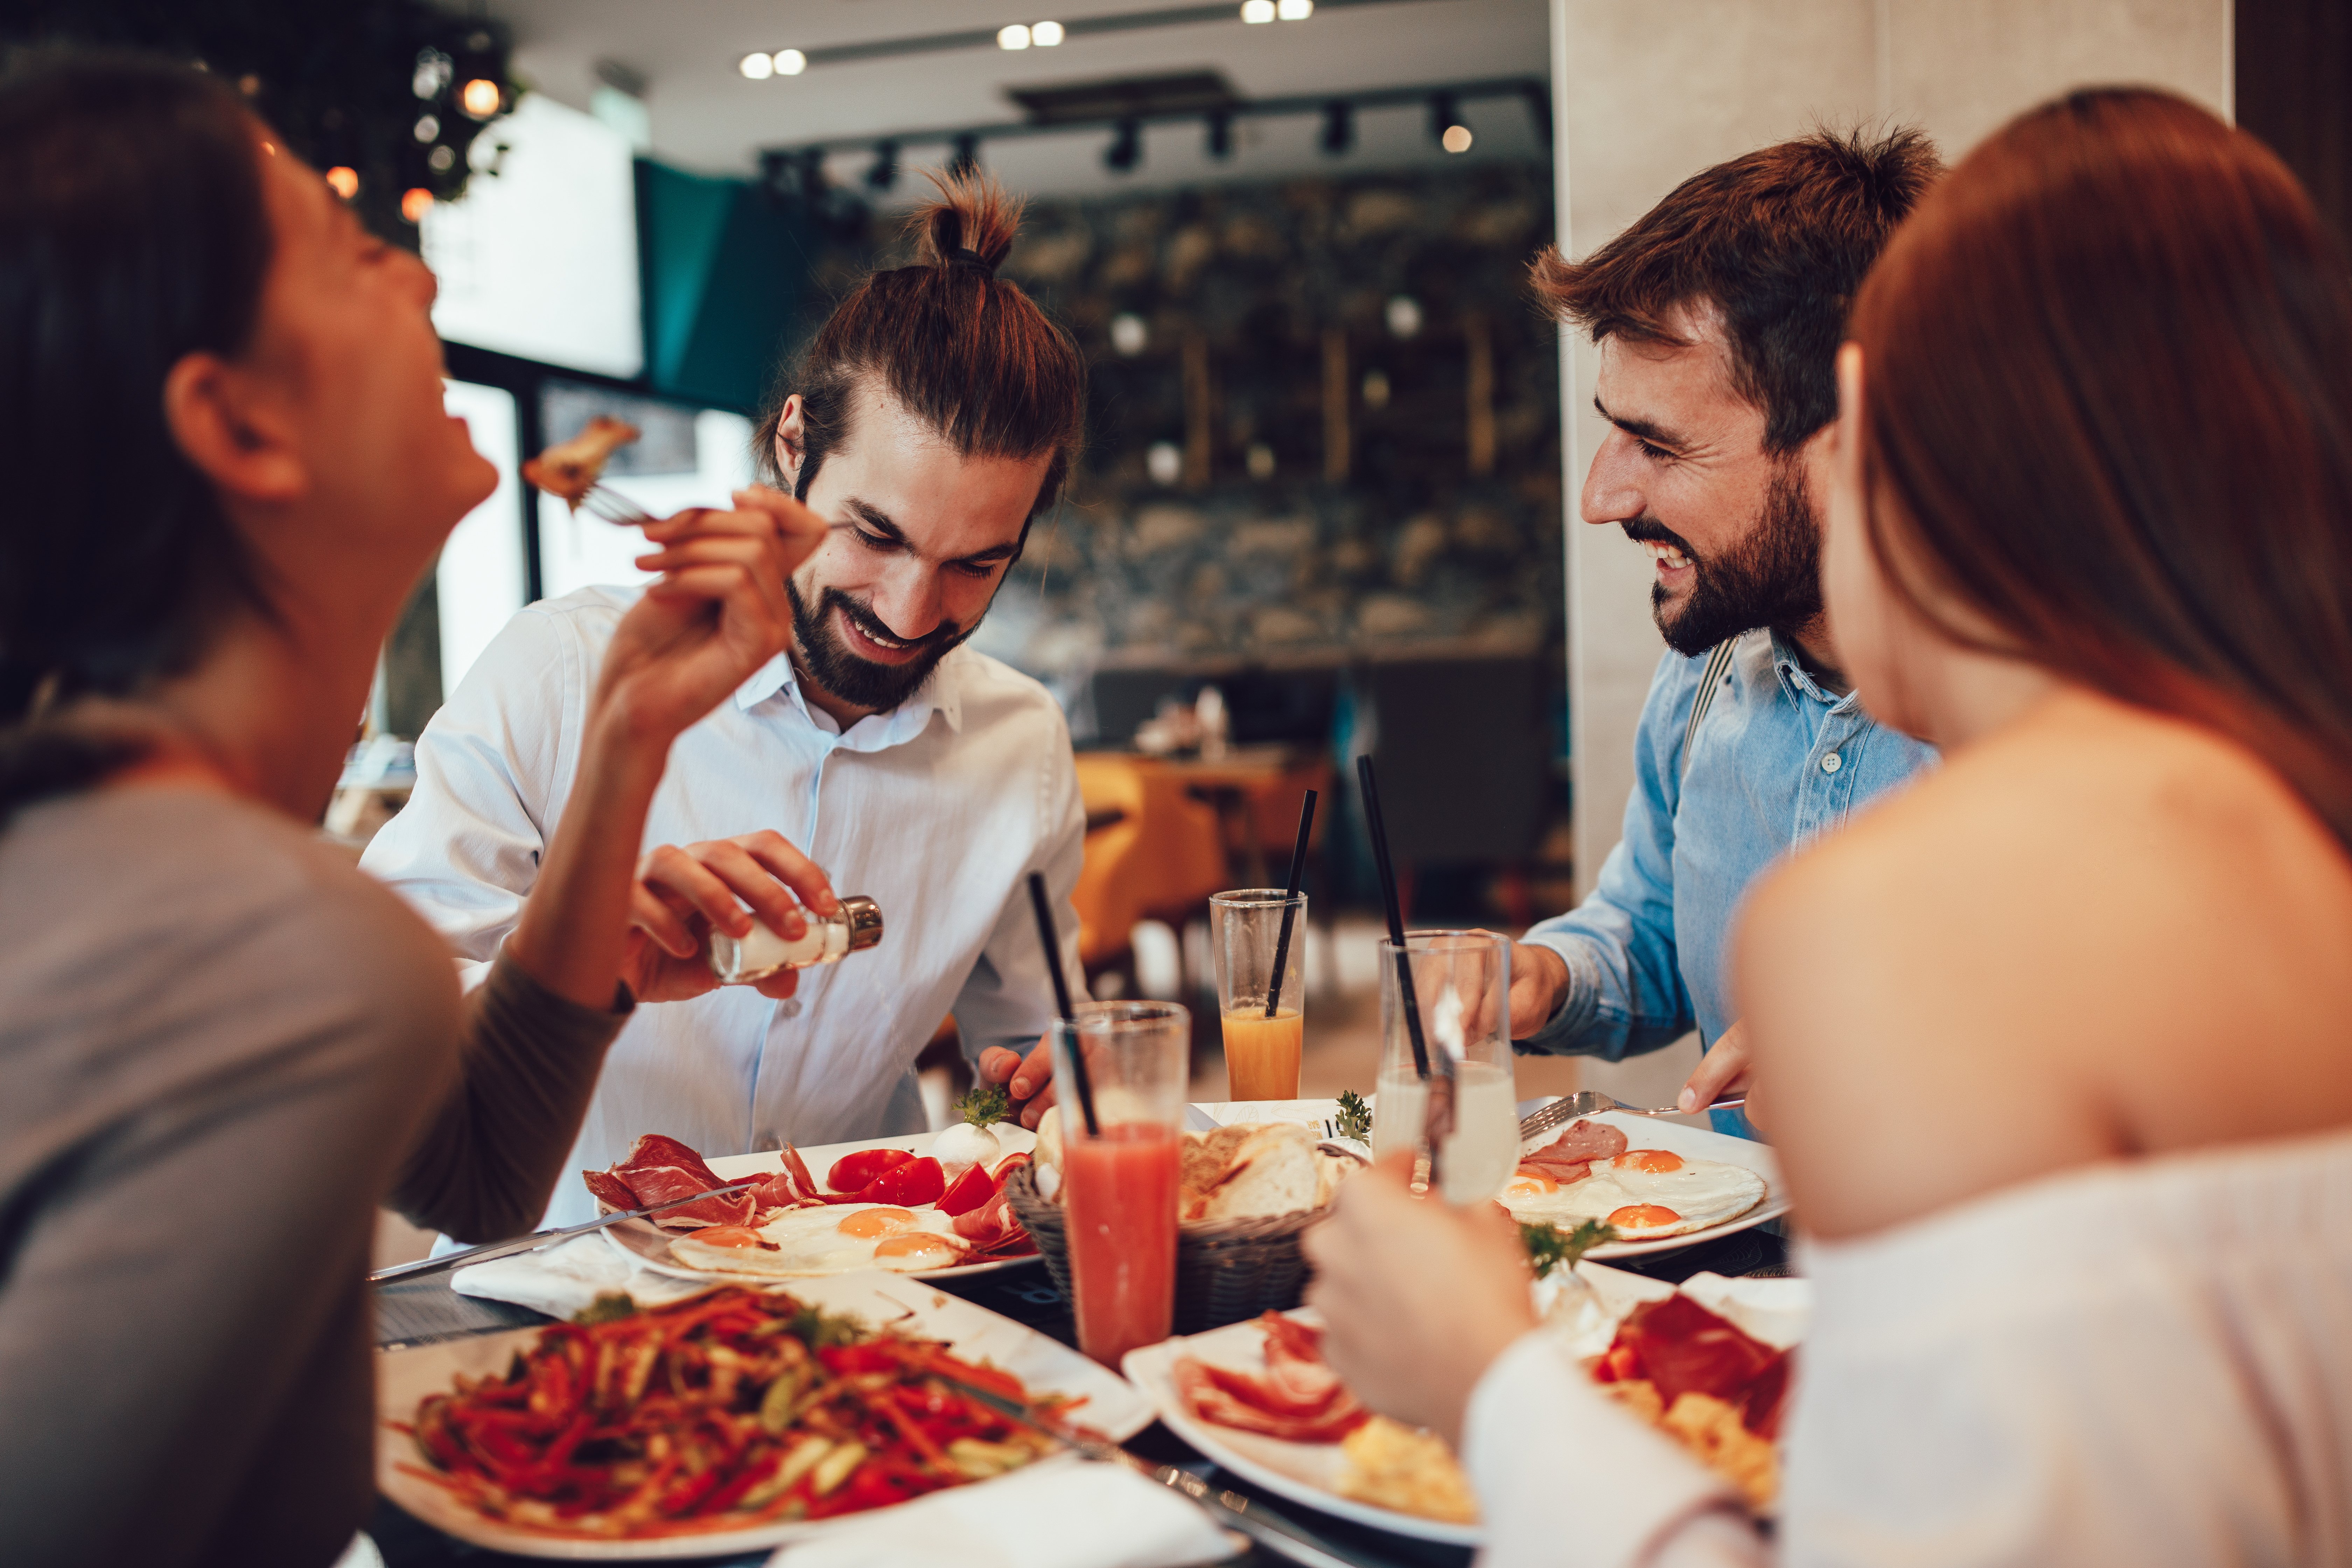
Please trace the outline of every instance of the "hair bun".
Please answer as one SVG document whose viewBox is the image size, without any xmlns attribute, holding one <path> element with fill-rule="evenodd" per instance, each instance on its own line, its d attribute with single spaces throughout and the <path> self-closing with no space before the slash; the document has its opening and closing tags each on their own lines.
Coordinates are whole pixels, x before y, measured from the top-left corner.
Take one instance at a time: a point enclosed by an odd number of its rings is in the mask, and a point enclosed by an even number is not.
<svg viewBox="0 0 2352 1568">
<path fill-rule="evenodd" d="M 960 266 L 971 268 L 991 278 L 994 276 L 996 267 L 979 252 L 967 247 L 958 247 L 953 252 L 946 257 L 942 264 L 950 267 Z"/>
<path fill-rule="evenodd" d="M 939 191 L 939 197 L 917 205 L 907 222 L 916 241 L 916 263 L 939 267 L 969 267 L 992 277 L 1009 253 L 1018 230 L 1023 205 L 991 175 L 976 170 L 947 174 L 925 169 L 922 173 Z"/>
</svg>

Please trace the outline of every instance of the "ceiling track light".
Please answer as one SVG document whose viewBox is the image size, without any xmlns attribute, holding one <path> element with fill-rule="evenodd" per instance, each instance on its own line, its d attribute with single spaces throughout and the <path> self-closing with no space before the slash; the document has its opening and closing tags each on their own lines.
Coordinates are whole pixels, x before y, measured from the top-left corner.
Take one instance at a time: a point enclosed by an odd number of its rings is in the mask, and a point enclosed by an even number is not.
<svg viewBox="0 0 2352 1568">
<path fill-rule="evenodd" d="M 1320 150 L 1328 156 L 1343 156 L 1351 150 L 1354 138 L 1353 105 L 1346 100 L 1335 100 L 1325 105 L 1324 122 L 1319 140 Z"/>
<path fill-rule="evenodd" d="M 1118 122 L 1113 141 L 1103 155 L 1105 166 L 1116 173 L 1124 174 L 1131 172 L 1141 162 L 1140 129 L 1137 121 L 1129 119 Z"/>
<path fill-rule="evenodd" d="M 980 137 L 976 134 L 969 132 L 959 134 L 954 140 L 952 155 L 949 166 L 950 174 L 969 174 L 979 168 Z"/>
<path fill-rule="evenodd" d="M 875 163 L 865 177 L 867 186 L 878 192 L 886 192 L 895 185 L 898 175 L 898 144 L 893 142 L 884 142 L 877 144 Z"/>
<path fill-rule="evenodd" d="M 1219 110 L 1208 114 L 1205 121 L 1205 150 L 1210 158 L 1220 161 L 1230 159 L 1233 152 L 1233 117 L 1229 111 Z"/>
</svg>

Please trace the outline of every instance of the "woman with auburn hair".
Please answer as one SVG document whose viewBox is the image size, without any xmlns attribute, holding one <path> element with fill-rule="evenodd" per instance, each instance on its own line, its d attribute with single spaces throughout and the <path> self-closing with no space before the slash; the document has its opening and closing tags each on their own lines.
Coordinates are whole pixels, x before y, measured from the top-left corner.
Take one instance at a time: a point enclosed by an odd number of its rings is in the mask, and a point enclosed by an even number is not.
<svg viewBox="0 0 2352 1568">
<path fill-rule="evenodd" d="M 665 574 L 620 626 L 590 704 L 580 788 L 546 847 L 540 890 L 484 984 L 462 1002 L 446 946 L 315 833 L 396 613 L 458 519 L 491 493 L 496 475 L 445 407 L 432 276 L 414 256 L 376 240 L 227 86 L 190 68 L 130 59 L 65 57 L 0 83 L 0 466 L 11 478 L 0 521 L 0 1560 L 16 1565 L 330 1563 L 369 1513 L 374 1423 L 366 1273 L 377 1204 L 477 1240 L 526 1230 L 545 1203 L 629 997 L 618 990 L 644 816 L 672 739 L 788 644 L 787 574 L 822 535 L 799 504 L 768 491 L 649 526 L 645 568 Z"/>
<path fill-rule="evenodd" d="M 2352 1561 L 2352 274 L 2288 172 L 2255 140 L 2163 92 L 2076 92 L 2012 121 L 1963 163 L 1897 235 L 1857 300 L 1841 364 L 1842 412 L 1824 584 L 1841 650 L 1874 714 L 1946 748 L 1947 765 L 1774 873 L 1745 914 L 1735 971 L 1818 1297 L 1787 1440 L 1780 1553 L 1801 1563 L 2322 1563 Z M 1334 1363 L 1370 1404 L 1457 1436 L 1487 1508 L 1493 1563 L 1741 1563 L 1769 1554 L 1716 1481 L 1618 1413 L 1532 1327 L 1516 1247 L 1504 1226 L 1412 1200 L 1393 1168 L 1349 1184 L 1336 1220 L 1310 1237 Z M 1839 984 L 1807 984 L 1823 952 L 1837 955 Z"/>
</svg>

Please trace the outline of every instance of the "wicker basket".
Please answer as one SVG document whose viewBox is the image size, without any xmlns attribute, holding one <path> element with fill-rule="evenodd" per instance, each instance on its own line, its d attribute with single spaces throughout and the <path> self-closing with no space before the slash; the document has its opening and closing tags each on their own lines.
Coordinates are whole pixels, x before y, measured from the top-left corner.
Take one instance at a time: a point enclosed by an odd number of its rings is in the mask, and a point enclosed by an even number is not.
<svg viewBox="0 0 2352 1568">
<path fill-rule="evenodd" d="M 1179 1237 L 1172 1333 L 1192 1333 L 1297 1306 L 1309 1271 L 1299 1249 L 1299 1235 L 1328 1212 L 1321 1208 L 1271 1217 L 1236 1220 L 1181 1229 Z M 1041 1198 L 1034 1185 L 1035 1164 L 1024 1163 L 1010 1174 L 1003 1188 L 1013 1208 L 1035 1242 L 1056 1287 L 1067 1300 L 1075 1301 L 1069 1272 L 1066 1217 L 1060 1204 Z"/>
</svg>

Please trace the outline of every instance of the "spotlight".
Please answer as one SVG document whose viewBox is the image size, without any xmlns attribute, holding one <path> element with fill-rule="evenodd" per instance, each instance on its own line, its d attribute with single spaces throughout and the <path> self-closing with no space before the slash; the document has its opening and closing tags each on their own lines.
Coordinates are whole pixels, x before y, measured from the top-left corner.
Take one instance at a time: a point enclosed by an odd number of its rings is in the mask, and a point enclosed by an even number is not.
<svg viewBox="0 0 2352 1568">
<path fill-rule="evenodd" d="M 467 114 L 478 120 L 486 120 L 496 114 L 500 108 L 502 94 L 498 83 L 487 78 L 476 78 L 466 82 L 460 96 L 461 106 Z"/>
<path fill-rule="evenodd" d="M 1400 339 L 1411 339 L 1420 331 L 1423 324 L 1423 311 L 1419 302 L 1410 296 L 1400 294 L 1388 299 L 1384 309 L 1385 321 L 1392 335 Z"/>
<path fill-rule="evenodd" d="M 452 78 L 455 67 L 451 57 L 436 48 L 428 47 L 418 52 L 412 79 L 412 95 L 420 100 L 434 100 L 446 89 Z"/>
<path fill-rule="evenodd" d="M 1025 24 L 1011 24 L 1001 28 L 997 35 L 997 43 L 1000 49 L 1010 51 L 1024 50 L 1031 47 L 1032 38 L 1031 30 Z"/>
<path fill-rule="evenodd" d="M 968 174 L 979 167 L 980 139 L 976 133 L 966 132 L 955 137 L 949 170 L 951 174 Z"/>
<path fill-rule="evenodd" d="M 807 58 L 803 52 L 795 48 L 784 48 L 775 52 L 772 58 L 772 62 L 776 74 L 783 76 L 796 76 L 803 73 L 807 66 Z"/>
<path fill-rule="evenodd" d="M 1036 23 L 1031 28 L 1032 42 L 1038 47 L 1056 47 L 1064 41 L 1066 32 L 1063 25 L 1056 21 L 1048 20 Z"/>
<path fill-rule="evenodd" d="M 1210 111 L 1206 121 L 1206 152 L 1211 158 L 1221 161 L 1229 158 L 1232 153 L 1232 117 L 1229 111 L 1223 110 Z"/>
<path fill-rule="evenodd" d="M 356 170 L 347 165 L 338 165 L 327 171 L 325 180 L 340 197 L 347 201 L 353 199 L 359 191 L 360 182 Z"/>
<path fill-rule="evenodd" d="M 754 52 L 742 58 L 739 64 L 739 70 L 744 78 L 753 80 L 767 79 L 774 74 L 773 58 L 766 52 Z"/>
<path fill-rule="evenodd" d="M 1345 100 L 1335 100 L 1326 105 L 1325 121 L 1319 142 L 1320 150 L 1328 156 L 1344 156 L 1351 149 L 1354 134 L 1351 104 Z"/>
<path fill-rule="evenodd" d="M 439 118 L 430 113 L 421 115 L 413 127 L 413 134 L 415 141 L 422 144 L 429 144 L 438 137 L 441 127 Z"/>
<path fill-rule="evenodd" d="M 1149 344 L 1149 327 L 1144 318 L 1131 311 L 1124 311 L 1113 316 L 1109 323 L 1109 336 L 1114 350 L 1123 357 L 1132 358 L 1142 353 Z"/>
<path fill-rule="evenodd" d="M 426 158 L 428 165 L 436 174 L 446 174 L 454 167 L 457 154 L 453 148 L 446 144 L 434 146 Z"/>
<path fill-rule="evenodd" d="M 1525 89 L 1524 97 L 1539 143 L 1548 148 L 1552 142 L 1552 125 L 1551 100 L 1549 89 L 1540 85 L 1532 85 Z"/>
<path fill-rule="evenodd" d="M 1240 12 L 1240 18 L 1244 23 L 1254 25 L 1273 23 L 1276 18 L 1276 10 L 1274 0 L 1244 0 Z"/>
<path fill-rule="evenodd" d="M 1307 19 L 1314 13 L 1314 0 L 1277 0 L 1276 14 L 1279 19 L 1285 21 L 1296 21 Z"/>
<path fill-rule="evenodd" d="M 412 187 L 403 194 L 400 208 L 404 219 L 413 225 L 419 224 L 434 205 L 434 199 L 429 190 L 423 187 Z"/>
<path fill-rule="evenodd" d="M 1452 92 L 1439 91 L 1431 96 L 1428 106 L 1428 130 L 1432 140 L 1443 142 L 1446 133 L 1459 120 L 1457 100 Z"/>
<path fill-rule="evenodd" d="M 875 163 L 866 176 L 866 185 L 877 191 L 888 191 L 895 184 L 898 174 L 898 145 L 892 142 L 884 142 L 877 144 Z"/>
<path fill-rule="evenodd" d="M 824 152 L 818 148 L 809 148 L 801 153 L 798 161 L 798 182 L 801 195 L 813 208 L 821 205 L 827 190 Z"/>
<path fill-rule="evenodd" d="M 1107 168 L 1121 174 L 1132 171 L 1140 162 L 1141 153 L 1139 124 L 1134 119 L 1126 119 L 1118 123 L 1113 142 L 1104 153 L 1104 163 Z"/>
<path fill-rule="evenodd" d="M 1465 125 L 1455 123 L 1446 128 L 1441 136 L 1440 143 L 1445 152 L 1451 154 L 1458 154 L 1467 152 L 1473 144 L 1475 139 L 1473 132 Z"/>
</svg>

